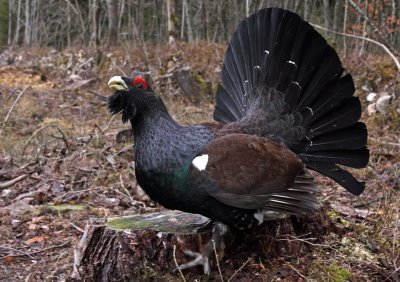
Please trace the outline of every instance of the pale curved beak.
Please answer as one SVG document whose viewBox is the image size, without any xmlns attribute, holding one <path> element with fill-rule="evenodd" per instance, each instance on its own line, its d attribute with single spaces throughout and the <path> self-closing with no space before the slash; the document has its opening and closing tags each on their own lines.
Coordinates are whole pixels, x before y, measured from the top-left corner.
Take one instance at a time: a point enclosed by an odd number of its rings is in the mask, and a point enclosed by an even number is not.
<svg viewBox="0 0 400 282">
<path fill-rule="evenodd" d="M 114 90 L 119 91 L 128 91 L 128 87 L 124 80 L 123 80 L 121 76 L 114 76 L 109 80 L 108 84 L 108 88 L 109 87 Z"/>
</svg>

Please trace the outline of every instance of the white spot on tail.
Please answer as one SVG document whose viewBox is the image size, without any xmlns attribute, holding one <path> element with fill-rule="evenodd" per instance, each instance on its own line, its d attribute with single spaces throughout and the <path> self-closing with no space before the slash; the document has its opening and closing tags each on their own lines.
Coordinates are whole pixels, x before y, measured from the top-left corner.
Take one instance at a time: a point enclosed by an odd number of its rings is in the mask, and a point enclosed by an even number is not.
<svg viewBox="0 0 400 282">
<path fill-rule="evenodd" d="M 259 212 L 255 213 L 254 212 L 254 216 L 258 221 L 258 225 L 261 225 L 263 223 L 264 219 L 264 217 L 262 213 L 257 213 Z"/>
<path fill-rule="evenodd" d="M 200 171 L 201 171 L 205 170 L 207 165 L 208 161 L 209 158 L 207 154 L 202 154 L 204 155 L 198 156 L 192 160 L 192 164 Z"/>
<path fill-rule="evenodd" d="M 271 53 L 267 50 L 263 51 L 268 54 Z"/>
<path fill-rule="evenodd" d="M 305 108 L 308 109 L 309 109 L 311 113 L 312 116 L 314 113 L 312 109 L 313 108 L 307 107 Z"/>
<path fill-rule="evenodd" d="M 286 62 L 290 63 L 288 64 L 293 64 L 297 69 L 297 66 L 295 62 L 290 60 Z"/>
</svg>

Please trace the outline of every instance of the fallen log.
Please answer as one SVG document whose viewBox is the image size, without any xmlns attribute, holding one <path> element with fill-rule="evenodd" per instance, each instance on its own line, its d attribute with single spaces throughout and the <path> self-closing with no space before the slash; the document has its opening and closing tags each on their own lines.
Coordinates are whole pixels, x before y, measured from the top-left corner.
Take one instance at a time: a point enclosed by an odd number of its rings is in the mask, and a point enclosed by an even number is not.
<svg viewBox="0 0 400 282">
<path fill-rule="evenodd" d="M 88 281 L 146 281 L 152 279 L 156 281 L 173 281 L 179 279 L 179 275 L 176 271 L 177 264 L 182 264 L 192 260 L 184 255 L 184 250 L 201 251 L 207 241 L 211 238 L 213 225 L 210 220 L 200 215 L 190 214 L 177 211 L 161 211 L 163 212 L 123 217 L 111 218 L 104 222 L 97 222 L 88 225 L 79 245 L 76 249 L 74 271 L 70 278 Z M 326 210 L 322 208 L 320 212 L 310 217 L 299 218 L 294 216 L 274 221 L 267 222 L 257 228 L 244 232 L 230 230 L 225 238 L 226 245 L 225 254 L 219 253 L 220 265 L 223 273 L 232 273 L 250 258 L 268 260 L 275 257 L 284 256 L 298 257 L 308 253 L 310 246 L 303 234 L 312 237 L 314 244 L 335 226 L 326 215 Z M 199 267 L 184 271 L 184 275 L 195 275 L 200 278 L 203 269 Z M 211 275 L 219 276 L 214 262 Z"/>
</svg>

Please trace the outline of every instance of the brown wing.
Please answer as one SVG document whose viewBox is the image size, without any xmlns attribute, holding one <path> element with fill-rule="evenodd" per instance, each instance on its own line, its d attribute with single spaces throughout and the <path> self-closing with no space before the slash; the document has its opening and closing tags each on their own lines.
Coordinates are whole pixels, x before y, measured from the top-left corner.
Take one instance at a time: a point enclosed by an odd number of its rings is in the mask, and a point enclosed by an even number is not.
<svg viewBox="0 0 400 282">
<path fill-rule="evenodd" d="M 281 211 L 295 213 L 314 210 L 316 205 L 314 193 L 315 189 L 311 178 L 304 175 L 304 167 L 301 161 L 292 151 L 281 145 L 265 138 L 252 135 L 240 134 L 227 134 L 213 140 L 199 155 L 208 154 L 208 160 L 205 170 L 206 175 L 216 184 L 207 188 L 207 192 L 218 200 L 228 205 L 240 208 L 255 209 L 268 208 Z"/>
</svg>

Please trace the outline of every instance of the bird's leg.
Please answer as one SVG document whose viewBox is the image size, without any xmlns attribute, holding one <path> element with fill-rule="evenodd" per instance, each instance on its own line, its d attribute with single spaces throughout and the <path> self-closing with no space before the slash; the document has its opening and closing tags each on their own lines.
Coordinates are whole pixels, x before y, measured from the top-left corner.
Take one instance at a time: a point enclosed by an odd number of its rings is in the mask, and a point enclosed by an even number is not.
<svg viewBox="0 0 400 282">
<path fill-rule="evenodd" d="M 194 258 L 193 260 L 187 263 L 179 265 L 179 267 L 181 270 L 190 268 L 199 265 L 203 266 L 204 274 L 210 275 L 210 267 L 209 260 L 212 253 L 214 249 L 224 249 L 225 246 L 224 241 L 224 235 L 227 231 L 227 226 L 221 223 L 216 222 L 213 228 L 212 234 L 212 238 L 206 243 L 204 250 L 200 253 L 194 252 L 189 250 L 185 250 L 184 253 L 189 256 Z"/>
</svg>

